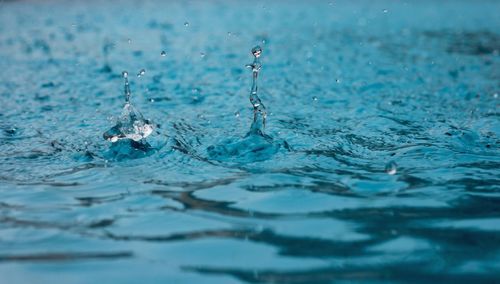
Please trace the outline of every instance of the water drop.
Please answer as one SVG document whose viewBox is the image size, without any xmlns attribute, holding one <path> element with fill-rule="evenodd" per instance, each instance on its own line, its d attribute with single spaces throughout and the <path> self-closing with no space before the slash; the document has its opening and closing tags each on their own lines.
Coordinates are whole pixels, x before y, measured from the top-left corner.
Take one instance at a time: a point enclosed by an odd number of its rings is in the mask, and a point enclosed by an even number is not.
<svg viewBox="0 0 500 284">
<path fill-rule="evenodd" d="M 123 71 L 122 73 L 122 77 L 124 78 L 128 78 L 128 72 L 127 71 Z"/>
<path fill-rule="evenodd" d="M 254 56 L 254 57 L 259 58 L 262 52 L 262 48 L 259 46 L 255 46 L 251 51 Z"/>
<path fill-rule="evenodd" d="M 146 72 L 145 69 L 141 69 L 137 75 L 137 77 L 141 77 L 144 76 L 145 72 Z"/>
<path fill-rule="evenodd" d="M 385 166 L 385 170 L 387 174 L 391 175 L 395 175 L 397 172 L 397 164 L 393 161 L 390 162 L 386 164 L 388 165 Z"/>
<path fill-rule="evenodd" d="M 200 55 L 201 58 L 203 58 L 207 55 L 205 53 L 201 52 Z"/>
<path fill-rule="evenodd" d="M 227 34 L 229 37 L 233 35 L 231 34 L 233 33 L 229 32 Z"/>
<path fill-rule="evenodd" d="M 496 93 L 494 94 L 493 95 L 494 98 L 498 98 L 498 93 Z"/>
<path fill-rule="evenodd" d="M 166 51 L 162 51 L 160 55 L 163 57 L 165 57 L 167 55 Z"/>
<path fill-rule="evenodd" d="M 315 95 L 313 98 L 313 101 L 318 101 L 318 99 Z"/>
<path fill-rule="evenodd" d="M 237 110 L 234 114 L 236 118 L 240 117 L 240 112 L 238 111 Z"/>
<path fill-rule="evenodd" d="M 336 79 L 336 83 L 340 83 L 342 81 L 340 79 Z"/>
<path fill-rule="evenodd" d="M 383 9 L 383 13 L 388 13 L 388 10 L 387 9 Z"/>
<path fill-rule="evenodd" d="M 187 27 L 189 26 L 189 22 L 185 21 L 187 22 L 184 22 L 184 26 Z"/>
<path fill-rule="evenodd" d="M 129 39 L 128 37 L 127 41 L 130 45 L 132 41 L 130 38 Z"/>
</svg>

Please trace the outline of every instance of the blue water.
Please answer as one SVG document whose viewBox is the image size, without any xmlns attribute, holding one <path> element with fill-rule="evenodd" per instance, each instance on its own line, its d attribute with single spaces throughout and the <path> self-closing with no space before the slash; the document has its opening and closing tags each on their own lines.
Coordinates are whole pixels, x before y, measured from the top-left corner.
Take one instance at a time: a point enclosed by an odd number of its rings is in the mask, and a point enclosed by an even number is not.
<svg viewBox="0 0 500 284">
<path fill-rule="evenodd" d="M 437 283 L 494 283 L 500 276 L 500 136 L 499 112 L 500 74 L 500 1 L 492 1 L 138 1 L 93 1 L 0 1 L 0 260 L 0 283 Z M 129 71 L 132 104 L 155 125 L 155 132 L 136 145 L 125 139 L 112 143 L 103 139 L 103 133 L 115 125 L 124 105 L 122 70 Z M 252 73 L 245 65 L 252 62 L 251 47 L 262 46 L 259 95 L 268 112 L 264 133 L 252 134 L 253 109 L 249 101 Z M 143 77 L 135 76 L 143 68 Z"/>
</svg>

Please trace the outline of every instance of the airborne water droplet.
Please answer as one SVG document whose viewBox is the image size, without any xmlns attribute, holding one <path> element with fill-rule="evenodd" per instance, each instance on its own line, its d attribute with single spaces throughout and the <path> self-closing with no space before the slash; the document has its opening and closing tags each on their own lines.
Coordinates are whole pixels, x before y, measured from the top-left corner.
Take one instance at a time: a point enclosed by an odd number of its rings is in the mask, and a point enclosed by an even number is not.
<svg viewBox="0 0 500 284">
<path fill-rule="evenodd" d="M 254 57 L 259 58 L 262 52 L 262 48 L 259 46 L 255 46 L 251 51 L 254 56 Z"/>
<path fill-rule="evenodd" d="M 122 77 L 125 78 L 129 77 L 128 76 L 128 72 L 127 71 L 123 71 L 122 73 Z"/>
<path fill-rule="evenodd" d="M 391 175 L 395 175 L 397 172 L 397 164 L 393 161 L 390 162 L 386 164 L 388 165 L 385 166 L 385 170 L 387 174 Z"/>
<path fill-rule="evenodd" d="M 163 57 L 165 57 L 167 55 L 166 51 L 162 51 L 160 55 Z"/>
<path fill-rule="evenodd" d="M 187 27 L 189 26 L 189 22 L 185 21 L 187 22 L 184 22 L 184 26 Z"/>
<path fill-rule="evenodd" d="M 141 69 L 137 75 L 137 77 L 145 76 L 144 75 L 146 71 L 144 70 L 146 69 Z"/>
<path fill-rule="evenodd" d="M 389 10 L 385 9 L 384 8 L 383 13 L 388 13 L 388 11 Z"/>
<path fill-rule="evenodd" d="M 203 58 L 207 55 L 203 52 L 201 52 L 200 55 L 201 58 Z"/>
<path fill-rule="evenodd" d="M 318 101 L 318 99 L 315 95 L 313 98 L 313 101 Z"/>
</svg>

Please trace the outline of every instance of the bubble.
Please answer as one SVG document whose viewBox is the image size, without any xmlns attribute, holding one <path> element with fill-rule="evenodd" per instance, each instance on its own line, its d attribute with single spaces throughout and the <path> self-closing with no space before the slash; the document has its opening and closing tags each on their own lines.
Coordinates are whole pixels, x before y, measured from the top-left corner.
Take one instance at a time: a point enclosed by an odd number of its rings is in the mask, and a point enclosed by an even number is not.
<svg viewBox="0 0 500 284">
<path fill-rule="evenodd" d="M 124 78 L 128 78 L 128 72 L 127 71 L 123 71 L 122 73 L 122 77 Z"/>
<path fill-rule="evenodd" d="M 315 95 L 312 99 L 314 100 L 312 101 L 318 101 L 318 99 Z"/>
<path fill-rule="evenodd" d="M 383 9 L 383 13 L 388 13 L 388 10 L 387 9 Z"/>
<path fill-rule="evenodd" d="M 494 98 L 498 98 L 498 93 L 494 93 L 493 96 Z"/>
<path fill-rule="evenodd" d="M 159 54 L 163 57 L 165 57 L 167 55 L 166 51 L 161 51 L 161 54 Z"/>
<path fill-rule="evenodd" d="M 238 118 L 240 117 L 240 112 L 238 111 L 237 110 L 234 114 L 235 117 Z"/>
<path fill-rule="evenodd" d="M 130 45 L 132 41 L 130 38 L 129 39 L 128 37 L 127 41 Z"/>
<path fill-rule="evenodd" d="M 340 83 L 341 81 L 341 80 L 337 78 L 336 81 L 336 83 Z"/>
<path fill-rule="evenodd" d="M 255 58 L 256 56 L 256 58 L 260 57 L 260 56 L 262 52 L 262 48 L 259 46 L 255 46 L 251 51 Z"/>
<path fill-rule="evenodd" d="M 397 172 L 397 165 L 394 161 L 390 161 L 392 162 L 387 163 L 385 167 L 385 172 L 390 175 L 395 175 Z"/>
<path fill-rule="evenodd" d="M 201 58 L 203 58 L 207 55 L 203 52 L 201 52 L 200 55 Z"/>
<path fill-rule="evenodd" d="M 144 75 L 146 71 L 144 70 L 146 69 L 141 69 L 137 75 L 137 77 L 145 76 Z"/>
<path fill-rule="evenodd" d="M 187 27 L 189 26 L 189 22 L 185 21 L 187 22 L 184 22 L 184 26 Z"/>
</svg>

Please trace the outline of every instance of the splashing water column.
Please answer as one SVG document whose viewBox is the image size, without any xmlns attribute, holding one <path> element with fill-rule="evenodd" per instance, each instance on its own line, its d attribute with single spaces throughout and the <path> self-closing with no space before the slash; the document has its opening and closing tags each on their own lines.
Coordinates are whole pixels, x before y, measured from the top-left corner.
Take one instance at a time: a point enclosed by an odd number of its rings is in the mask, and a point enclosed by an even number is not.
<svg viewBox="0 0 500 284">
<path fill-rule="evenodd" d="M 103 138 L 114 143 L 121 139 L 129 139 L 137 142 L 141 141 L 150 135 L 153 131 L 153 124 L 149 120 L 145 119 L 141 113 L 132 105 L 130 101 L 131 93 L 128 78 L 128 72 L 123 70 L 122 75 L 124 79 L 124 84 L 125 104 L 120 118 L 116 125 L 103 134 Z M 140 73 L 144 74 L 141 69 Z"/>
<path fill-rule="evenodd" d="M 251 132 L 263 133 L 265 126 L 267 114 L 266 109 L 264 105 L 258 95 L 258 75 L 262 65 L 259 59 L 262 53 L 262 49 L 260 46 L 256 46 L 251 50 L 253 57 L 254 55 L 254 60 L 252 64 L 247 65 L 247 67 L 252 69 L 252 85 L 250 95 L 250 101 L 253 107 L 254 112 L 254 116 L 253 123 L 251 128 Z"/>
</svg>

